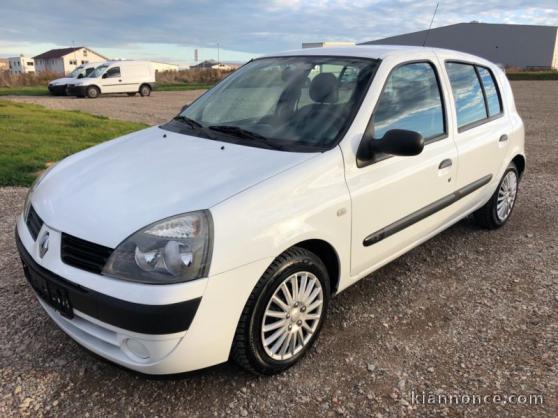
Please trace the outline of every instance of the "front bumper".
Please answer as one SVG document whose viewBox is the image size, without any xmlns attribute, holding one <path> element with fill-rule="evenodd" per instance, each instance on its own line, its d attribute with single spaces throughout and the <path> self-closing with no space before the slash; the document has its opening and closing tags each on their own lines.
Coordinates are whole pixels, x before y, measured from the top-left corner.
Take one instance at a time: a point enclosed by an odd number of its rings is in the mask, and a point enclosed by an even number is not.
<svg viewBox="0 0 558 418">
<path fill-rule="evenodd" d="M 265 259 L 208 278 L 175 285 L 144 285 L 110 278 L 87 272 L 64 264 L 60 258 L 60 233 L 44 224 L 39 232 L 36 242 L 31 236 L 21 215 L 17 221 L 16 240 L 26 274 L 43 308 L 58 326 L 77 342 L 98 355 L 127 368 L 148 374 L 170 374 L 186 372 L 211 366 L 227 361 L 239 317 L 254 286 L 272 260 Z M 68 315 L 49 300 L 40 284 L 49 279 L 57 289 L 62 288 L 67 292 L 72 308 L 72 315 Z M 39 253 L 39 243 L 45 232 L 49 233 L 49 248 L 42 258 Z"/>
<path fill-rule="evenodd" d="M 67 90 L 67 94 L 72 96 L 76 96 L 81 97 L 86 95 L 87 86 L 81 86 L 69 85 Z"/>
<path fill-rule="evenodd" d="M 20 238 L 16 234 L 16 243 L 21 259 L 25 276 L 41 300 L 52 308 L 58 308 L 51 288 L 55 287 L 57 292 L 64 292 L 70 302 L 69 312 L 64 312 L 65 316 L 71 319 L 74 317 L 72 310 L 76 310 L 88 316 L 112 326 L 138 333 L 159 335 L 184 332 L 188 329 L 197 311 L 201 298 L 197 298 L 168 305 L 153 305 L 134 303 L 112 297 L 85 287 L 77 285 L 53 273 L 37 264 L 23 246 Z"/>
<path fill-rule="evenodd" d="M 48 85 L 48 89 L 51 94 L 59 96 L 62 95 L 66 95 L 66 89 L 67 85 L 63 84 L 65 85 Z"/>
</svg>

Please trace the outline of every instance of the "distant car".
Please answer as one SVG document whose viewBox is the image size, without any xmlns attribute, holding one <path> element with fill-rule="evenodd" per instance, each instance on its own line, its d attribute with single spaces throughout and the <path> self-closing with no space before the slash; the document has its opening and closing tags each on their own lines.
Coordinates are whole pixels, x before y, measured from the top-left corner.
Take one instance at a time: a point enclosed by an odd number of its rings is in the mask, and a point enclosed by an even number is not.
<svg viewBox="0 0 558 418">
<path fill-rule="evenodd" d="M 509 220 L 516 201 L 519 181 L 525 168 L 523 123 L 516 109 L 510 85 L 503 71 L 485 59 L 458 52 L 422 47 L 364 46 L 293 51 L 253 60 L 212 88 L 169 122 L 94 147 L 67 158 L 46 172 L 29 191 L 22 214 L 17 220 L 17 244 L 27 277 L 47 313 L 68 335 L 92 351 L 120 365 L 148 374 L 178 373 L 211 366 L 231 359 L 252 372 L 272 375 L 293 365 L 308 351 L 321 331 L 331 297 L 470 214 L 486 229 L 500 228 Z"/>
<path fill-rule="evenodd" d="M 89 76 L 100 63 L 88 63 L 79 66 L 72 71 L 67 77 L 56 79 L 49 82 L 48 87 L 49 92 L 53 95 L 59 96 L 68 94 L 68 85 L 73 84 L 78 80 L 85 77 Z"/>
<path fill-rule="evenodd" d="M 97 98 L 100 94 L 115 93 L 126 93 L 131 96 L 138 93 L 142 96 L 149 96 L 155 84 L 155 71 L 151 62 L 139 61 L 110 61 L 99 66 L 87 76 L 69 85 L 69 94 L 81 97 Z"/>
</svg>

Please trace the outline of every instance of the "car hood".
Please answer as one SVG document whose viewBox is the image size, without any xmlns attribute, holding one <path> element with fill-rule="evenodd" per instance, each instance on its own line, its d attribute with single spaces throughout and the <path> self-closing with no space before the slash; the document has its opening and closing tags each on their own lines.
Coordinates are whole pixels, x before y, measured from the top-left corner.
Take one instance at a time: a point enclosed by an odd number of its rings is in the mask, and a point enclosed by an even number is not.
<svg viewBox="0 0 558 418">
<path fill-rule="evenodd" d="M 61 78 L 53 80 L 48 84 L 52 85 L 63 85 L 72 83 L 76 82 L 77 79 L 68 77 L 64 77 L 66 78 Z"/>
<path fill-rule="evenodd" d="M 158 127 L 152 127 L 88 149 L 63 160 L 47 174 L 36 188 L 31 198 L 32 204 L 39 215 L 49 227 L 105 246 L 114 247 L 132 233 L 156 221 L 181 213 L 210 208 L 220 202 L 264 180 L 314 157 L 314 153 L 294 153 L 239 145 L 185 135 L 166 131 Z"/>
</svg>

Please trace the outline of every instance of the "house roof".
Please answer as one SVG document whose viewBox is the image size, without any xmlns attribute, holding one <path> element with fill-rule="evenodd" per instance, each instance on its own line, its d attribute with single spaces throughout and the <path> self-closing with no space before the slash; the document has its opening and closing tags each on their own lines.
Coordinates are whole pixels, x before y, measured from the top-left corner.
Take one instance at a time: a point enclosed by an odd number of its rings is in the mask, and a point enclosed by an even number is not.
<svg viewBox="0 0 558 418">
<path fill-rule="evenodd" d="M 106 59 L 107 58 L 86 47 L 81 46 L 79 47 L 74 47 L 57 49 L 53 49 L 43 53 L 32 58 L 35 59 L 53 59 L 60 58 L 80 49 L 86 49 L 98 55 L 102 58 Z"/>
</svg>

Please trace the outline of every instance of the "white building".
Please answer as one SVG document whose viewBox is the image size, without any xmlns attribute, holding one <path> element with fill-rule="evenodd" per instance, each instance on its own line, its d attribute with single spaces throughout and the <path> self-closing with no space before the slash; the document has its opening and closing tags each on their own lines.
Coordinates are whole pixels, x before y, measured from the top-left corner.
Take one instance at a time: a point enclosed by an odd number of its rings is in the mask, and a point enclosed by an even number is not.
<svg viewBox="0 0 558 418">
<path fill-rule="evenodd" d="M 23 74 L 28 73 L 35 73 L 35 66 L 33 58 L 26 57 L 23 55 L 16 57 L 12 57 L 8 58 L 9 71 L 13 75 Z"/>
<path fill-rule="evenodd" d="M 38 72 L 50 72 L 62 74 L 68 74 L 80 65 L 86 64 L 92 62 L 103 62 L 108 60 L 107 58 L 86 47 L 74 47 L 72 48 L 53 49 L 34 57 L 36 70 Z"/>
<path fill-rule="evenodd" d="M 551 68 L 558 69 L 558 26 L 499 24 L 489 24 L 474 22 L 457 24 L 435 28 L 429 31 L 425 30 L 381 39 L 363 43 L 370 44 L 403 45 L 420 46 L 424 45 L 434 47 L 451 49 L 473 54 L 503 65 L 524 68 Z"/>
<path fill-rule="evenodd" d="M 177 71 L 179 70 L 179 66 L 175 64 L 172 64 L 154 61 L 150 61 L 155 71 L 156 72 Z"/>
<path fill-rule="evenodd" d="M 306 42 L 302 43 L 302 49 L 311 48 L 335 47 L 344 47 L 355 46 L 355 42 L 335 41 L 325 41 L 323 42 Z"/>
</svg>

